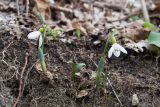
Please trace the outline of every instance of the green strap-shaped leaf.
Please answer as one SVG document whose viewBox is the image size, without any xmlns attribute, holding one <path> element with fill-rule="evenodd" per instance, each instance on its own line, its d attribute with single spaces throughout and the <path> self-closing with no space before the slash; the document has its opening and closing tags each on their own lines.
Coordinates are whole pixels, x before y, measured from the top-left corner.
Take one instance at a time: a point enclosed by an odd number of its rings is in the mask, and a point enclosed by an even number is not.
<svg viewBox="0 0 160 107">
<path fill-rule="evenodd" d="M 72 63 L 72 70 L 71 77 L 73 81 L 75 77 L 75 74 L 80 71 L 80 69 L 84 67 L 86 65 L 83 63 Z"/>
<path fill-rule="evenodd" d="M 160 48 L 160 33 L 158 32 L 151 32 L 149 35 L 148 39 L 149 43 L 150 44 L 154 45 Z"/>
<path fill-rule="evenodd" d="M 46 64 L 44 60 L 44 56 L 43 51 L 41 48 L 38 48 L 38 57 L 40 61 L 41 67 L 43 72 L 46 72 L 47 71 Z"/>
<path fill-rule="evenodd" d="M 104 57 L 101 57 L 98 65 L 98 72 L 103 72 L 104 70 Z"/>
<path fill-rule="evenodd" d="M 44 57 L 43 50 L 40 48 L 38 48 L 38 57 L 40 61 L 44 61 Z"/>
<path fill-rule="evenodd" d="M 102 81 L 102 80 L 101 77 L 102 79 L 101 74 L 103 73 L 104 69 L 104 65 L 105 63 L 103 55 L 100 59 L 99 64 L 98 62 L 98 67 L 96 75 L 96 86 L 99 87 Z"/>
</svg>

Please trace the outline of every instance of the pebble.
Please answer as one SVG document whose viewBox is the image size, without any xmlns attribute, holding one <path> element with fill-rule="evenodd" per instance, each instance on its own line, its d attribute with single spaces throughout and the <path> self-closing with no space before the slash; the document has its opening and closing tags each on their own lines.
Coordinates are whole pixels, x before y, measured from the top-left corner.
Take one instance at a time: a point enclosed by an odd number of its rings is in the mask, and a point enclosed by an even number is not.
<svg viewBox="0 0 160 107">
<path fill-rule="evenodd" d="M 139 104 L 139 100 L 137 94 L 133 94 L 132 97 L 132 106 L 137 106 Z"/>
</svg>

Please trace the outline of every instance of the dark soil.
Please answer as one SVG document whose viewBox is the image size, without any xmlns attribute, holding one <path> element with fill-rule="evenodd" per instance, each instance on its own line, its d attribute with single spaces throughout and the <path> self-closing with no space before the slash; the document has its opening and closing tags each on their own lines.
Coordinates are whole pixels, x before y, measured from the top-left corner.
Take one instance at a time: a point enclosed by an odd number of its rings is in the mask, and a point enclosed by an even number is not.
<svg viewBox="0 0 160 107">
<path fill-rule="evenodd" d="M 36 52 L 37 46 L 33 44 L 36 43 L 27 39 L 26 36 L 18 40 L 11 35 L 5 33 L 0 35 L 0 60 L 4 57 L 4 61 L 0 61 L 0 73 L 1 80 L 5 80 L 1 83 L 6 87 L 10 89 L 10 94 L 14 99 L 18 96 L 19 80 L 19 74 L 24 66 L 25 58 L 26 53 L 29 53 L 27 68 L 26 67 L 24 78 L 26 78 L 24 87 L 23 94 L 18 105 L 20 107 L 118 107 L 120 106 L 112 90 L 108 85 L 106 88 L 106 93 L 97 91 L 94 87 L 96 85 L 90 81 L 84 81 L 80 87 L 80 88 L 72 86 L 73 82 L 70 81 L 71 66 L 66 62 L 74 58 L 78 62 L 82 62 L 86 64 L 86 69 L 88 73 L 91 70 L 95 71 L 96 67 L 93 61 L 98 64 L 99 57 L 103 50 L 103 45 L 101 44 L 97 46 L 93 45 L 90 38 L 83 40 L 77 40 L 70 44 L 64 43 L 58 40 L 54 41 L 48 41 L 45 45 L 46 61 L 48 69 L 54 74 L 54 80 L 48 80 L 42 77 L 44 76 L 37 71 L 34 66 L 37 60 L 37 54 Z M 160 65 L 160 60 L 148 53 L 137 54 L 129 49 L 127 55 L 123 55 L 119 58 L 112 58 L 108 60 L 110 61 L 105 60 L 110 63 L 106 65 L 106 72 L 109 72 L 109 77 L 116 92 L 125 107 L 131 107 L 131 99 L 133 94 L 135 93 L 138 95 L 140 102 L 138 107 L 155 107 L 159 107 L 160 101 L 160 71 L 159 73 Z M 89 94 L 84 97 L 79 99 L 75 98 L 73 93 L 81 90 L 82 89 L 89 89 Z M 9 107 L 9 106 L 2 104 L 1 107 Z M 15 76 L 11 77 L 15 72 Z"/>
<path fill-rule="evenodd" d="M 8 24 L 6 28 L 1 25 L 0 27 L 0 107 L 12 107 L 18 95 L 19 91 L 19 87 L 20 75 L 25 65 L 25 61 L 26 53 L 28 54 L 28 61 L 26 67 L 24 71 L 22 89 L 22 95 L 19 100 L 17 107 L 120 107 L 120 105 L 110 85 L 107 85 L 98 90 L 95 87 L 95 79 L 88 79 L 88 75 L 92 71 L 96 71 L 96 64 L 98 64 L 99 59 L 104 48 L 104 43 L 97 45 L 93 45 L 92 37 L 90 36 L 84 38 L 84 36 L 79 39 L 75 39 L 70 43 L 65 43 L 59 40 L 45 40 L 45 59 L 47 66 L 48 70 L 54 75 L 52 80 L 50 80 L 44 76 L 41 72 L 36 69 L 35 65 L 37 62 L 37 45 L 36 41 L 28 40 L 27 35 L 31 29 L 37 30 L 40 26 L 33 14 L 26 17 L 27 16 L 16 17 L 16 7 L 12 6 L 4 10 L 0 8 L 0 15 L 4 16 L 7 21 L 4 24 L 8 23 L 8 20 L 15 22 L 17 17 L 19 23 L 19 27 L 22 34 L 17 35 L 18 29 L 14 26 L 8 30 Z M 138 107 L 160 107 L 160 59 L 149 52 L 137 53 L 131 50 L 127 49 L 128 53 L 127 55 L 122 54 L 119 58 L 112 57 L 111 59 L 106 59 L 106 63 L 105 67 L 106 71 L 109 75 L 109 78 L 118 96 L 124 107 L 132 107 L 132 96 L 135 92 L 137 94 L 140 101 Z M 84 70 L 87 74 L 84 78 L 78 78 L 77 77 L 75 81 L 71 81 L 71 66 L 68 62 L 74 59 L 77 63 L 85 63 L 86 67 Z M 88 90 L 88 95 L 81 98 L 76 98 L 76 94 L 82 90 Z M 0 0 L 0 4 L 1 3 L 7 4 L 16 0 Z M 67 34 L 64 38 L 69 38 L 76 35 Z M 23 10 L 25 9 L 24 5 L 20 4 L 20 9 Z M 1 27 L 5 28 L 4 32 Z M 9 15 L 13 13 L 14 15 Z M 106 84 L 108 83 L 106 80 Z"/>
</svg>

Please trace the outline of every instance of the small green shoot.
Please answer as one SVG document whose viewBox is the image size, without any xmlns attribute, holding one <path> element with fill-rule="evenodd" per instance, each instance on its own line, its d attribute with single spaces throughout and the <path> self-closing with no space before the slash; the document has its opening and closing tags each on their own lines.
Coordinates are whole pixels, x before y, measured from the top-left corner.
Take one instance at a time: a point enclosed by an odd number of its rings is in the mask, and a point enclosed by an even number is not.
<svg viewBox="0 0 160 107">
<path fill-rule="evenodd" d="M 144 22 L 143 26 L 145 29 L 152 30 L 152 31 L 157 29 L 157 27 L 153 24 L 149 22 L 145 21 L 147 22 Z"/>
<path fill-rule="evenodd" d="M 42 47 L 41 45 L 42 51 L 44 51 L 44 41 L 46 34 L 47 29 L 47 25 L 43 25 L 39 30 L 42 34 Z"/>
<path fill-rule="evenodd" d="M 55 40 L 65 31 L 62 29 L 49 29 L 48 32 L 49 37 L 50 36 Z"/>
<path fill-rule="evenodd" d="M 139 17 L 137 16 L 130 16 L 129 19 L 129 21 L 134 21 L 139 20 Z"/>
<path fill-rule="evenodd" d="M 96 87 L 98 88 L 102 85 L 103 79 L 102 78 L 102 74 L 104 71 L 104 66 L 105 62 L 104 59 L 106 58 L 102 57 L 101 57 L 99 62 L 98 65 L 96 76 Z"/>
<path fill-rule="evenodd" d="M 75 74 L 79 72 L 81 69 L 81 68 L 85 67 L 85 64 L 84 63 L 80 63 L 72 62 L 71 65 L 71 79 L 74 80 L 75 80 L 75 76 L 77 76 Z"/>
<path fill-rule="evenodd" d="M 37 19 L 39 20 L 40 24 L 44 24 L 44 20 L 45 20 L 43 16 L 41 15 L 37 15 Z"/>
<path fill-rule="evenodd" d="M 76 31 L 75 31 L 78 38 L 80 38 L 81 34 L 80 29 L 76 29 Z"/>
</svg>

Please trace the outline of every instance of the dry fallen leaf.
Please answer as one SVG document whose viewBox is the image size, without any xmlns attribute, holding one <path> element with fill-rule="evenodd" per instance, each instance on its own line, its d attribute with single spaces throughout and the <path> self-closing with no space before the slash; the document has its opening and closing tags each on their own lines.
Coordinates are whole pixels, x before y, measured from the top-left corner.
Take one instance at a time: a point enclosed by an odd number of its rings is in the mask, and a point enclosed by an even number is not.
<svg viewBox="0 0 160 107">
<path fill-rule="evenodd" d="M 149 35 L 150 31 L 145 30 L 142 25 L 144 25 L 140 22 L 136 21 L 137 22 L 134 22 L 130 24 L 127 26 L 126 25 L 126 29 L 125 27 L 121 32 L 120 30 L 120 35 L 124 36 L 123 37 L 131 39 L 133 41 L 138 41 L 147 39 L 147 38 Z"/>
<path fill-rule="evenodd" d="M 99 29 L 93 26 L 94 25 L 90 23 L 92 22 L 87 21 L 89 22 L 85 22 L 84 25 L 84 27 L 89 35 L 96 35 L 99 30 Z"/>
<path fill-rule="evenodd" d="M 51 14 L 50 5 L 50 1 L 48 0 L 34 0 L 35 4 L 34 9 L 33 7 L 33 12 L 37 15 L 41 15 L 43 17 L 47 20 L 51 19 Z"/>
<path fill-rule="evenodd" d="M 73 20 L 72 25 L 73 28 L 75 29 L 79 29 L 84 36 L 88 36 L 88 33 L 87 33 L 85 28 L 82 26 L 81 25 L 79 21 L 80 20 Z"/>
<path fill-rule="evenodd" d="M 142 40 L 137 43 L 133 41 L 129 40 L 129 43 L 127 43 L 124 45 L 128 48 L 133 50 L 137 52 L 143 52 L 145 47 L 146 48 L 148 49 L 149 43 L 148 45 L 148 40 Z"/>
</svg>

